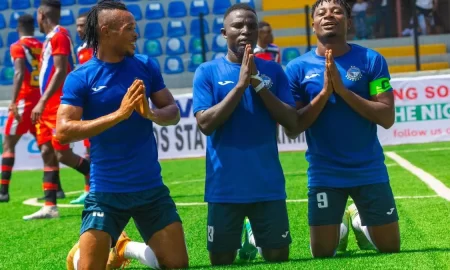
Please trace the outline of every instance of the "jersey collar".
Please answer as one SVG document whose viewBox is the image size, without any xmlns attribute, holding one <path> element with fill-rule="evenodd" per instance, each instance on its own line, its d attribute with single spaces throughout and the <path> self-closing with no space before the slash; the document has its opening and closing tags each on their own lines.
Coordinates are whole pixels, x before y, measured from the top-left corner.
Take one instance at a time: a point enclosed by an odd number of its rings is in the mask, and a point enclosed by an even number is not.
<svg viewBox="0 0 450 270">
<path fill-rule="evenodd" d="M 46 39 L 51 39 L 49 38 L 53 37 L 54 34 L 59 31 L 60 25 L 56 25 L 51 32 L 50 32 L 46 35 Z"/>
</svg>

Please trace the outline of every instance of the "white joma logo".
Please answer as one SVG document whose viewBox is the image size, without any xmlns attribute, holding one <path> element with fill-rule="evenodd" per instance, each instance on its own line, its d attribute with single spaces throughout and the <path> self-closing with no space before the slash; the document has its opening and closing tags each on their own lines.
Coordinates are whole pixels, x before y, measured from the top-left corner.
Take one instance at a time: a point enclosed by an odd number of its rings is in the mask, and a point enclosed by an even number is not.
<svg viewBox="0 0 450 270">
<path fill-rule="evenodd" d="M 305 77 L 306 79 L 310 79 L 321 75 L 317 73 L 313 73 L 315 74 L 307 75 Z"/>
<path fill-rule="evenodd" d="M 235 83 L 232 81 L 225 81 L 223 82 L 218 82 L 218 84 L 222 86 L 232 83 Z"/>
<path fill-rule="evenodd" d="M 395 209 L 396 208 L 391 208 L 389 212 L 387 212 L 387 215 L 391 215 Z"/>
<path fill-rule="evenodd" d="M 286 231 L 285 234 L 280 235 L 284 238 L 286 238 L 288 236 L 289 232 L 290 231 Z"/>
<path fill-rule="evenodd" d="M 106 86 L 100 86 L 96 88 L 95 87 L 91 89 L 95 92 L 98 91 L 100 91 L 102 89 L 106 88 Z"/>
</svg>

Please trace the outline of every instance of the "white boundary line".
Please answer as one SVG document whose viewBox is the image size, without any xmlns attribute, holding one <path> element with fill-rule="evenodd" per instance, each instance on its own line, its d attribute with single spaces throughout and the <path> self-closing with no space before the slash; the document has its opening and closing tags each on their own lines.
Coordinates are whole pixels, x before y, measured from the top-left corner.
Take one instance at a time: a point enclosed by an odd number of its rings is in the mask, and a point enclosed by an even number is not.
<svg viewBox="0 0 450 270">
<path fill-rule="evenodd" d="M 395 197 L 396 200 L 407 199 L 419 199 L 436 198 L 440 196 L 434 195 L 429 195 L 427 196 L 399 196 Z M 204 202 L 178 202 L 180 203 L 176 203 L 176 206 L 186 207 L 193 206 L 204 206 L 207 204 Z M 43 203 L 38 202 L 37 198 L 31 198 L 29 199 L 24 201 L 23 204 L 33 206 L 37 206 L 41 207 L 45 204 Z M 84 207 L 84 205 L 62 204 L 58 204 L 58 207 L 63 208 L 79 208 Z M 286 200 L 287 203 L 305 203 L 309 200 L 305 199 L 293 199 L 289 200 Z M 65 194 L 71 194 L 80 193 L 84 191 L 71 191 L 73 192 L 68 192 Z M 351 201 L 351 198 L 348 199 Z"/>
<path fill-rule="evenodd" d="M 386 152 L 387 156 L 395 161 L 402 167 L 416 176 L 427 185 L 436 192 L 436 194 L 450 202 L 450 189 L 440 181 L 432 175 L 421 169 L 415 166 L 407 160 L 400 156 L 394 152 Z"/>
<path fill-rule="evenodd" d="M 418 149 L 411 149 L 399 150 L 395 151 L 397 153 L 407 153 L 422 152 L 439 151 L 443 151 L 450 150 L 450 147 L 442 147 L 440 148 L 436 148 Z M 387 152 L 384 153 L 395 152 L 393 151 L 389 151 Z"/>
<path fill-rule="evenodd" d="M 180 184 L 200 182 L 204 182 L 204 178 L 200 179 L 183 180 L 171 182 L 165 182 L 165 184 L 170 185 L 175 185 Z M 44 203 L 38 202 L 37 198 L 31 198 L 24 201 L 23 204 L 33 206 L 39 206 L 39 207 L 44 205 Z M 178 206 L 194 206 L 207 205 L 203 202 L 188 202 L 184 203 L 180 202 L 175 204 Z M 433 198 L 439 196 L 400 196 L 395 199 L 414 199 Z M 65 208 L 77 208 L 84 207 L 84 205 L 76 204 L 58 204 L 58 207 Z M 292 203 L 307 202 L 307 199 L 295 199 L 291 200 L 287 200 L 288 203 Z M 287 176 L 307 173 L 303 171 L 295 171 L 293 172 L 288 172 L 284 174 Z M 81 191 L 76 191 L 66 192 L 67 195 L 76 194 L 83 192 L 83 190 L 79 190 Z M 397 166 L 397 163 L 386 163 L 387 167 Z M 437 148 L 439 150 L 444 148 Z M 389 153 L 391 152 L 386 152 Z"/>
</svg>

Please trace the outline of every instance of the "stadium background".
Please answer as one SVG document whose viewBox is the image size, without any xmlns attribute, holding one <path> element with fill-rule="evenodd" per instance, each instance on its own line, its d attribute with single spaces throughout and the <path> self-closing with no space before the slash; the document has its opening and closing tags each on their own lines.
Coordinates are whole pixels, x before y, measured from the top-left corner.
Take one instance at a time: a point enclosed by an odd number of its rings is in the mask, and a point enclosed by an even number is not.
<svg viewBox="0 0 450 270">
<path fill-rule="evenodd" d="M 373 30 L 364 40 L 355 39 L 355 28 L 350 31 L 349 42 L 373 48 L 386 57 L 392 75 L 396 96 L 396 125 L 387 133 L 380 128 L 380 139 L 387 144 L 408 144 L 386 148 L 388 166 L 395 194 L 405 201 L 399 202 L 399 209 L 403 211 L 401 228 L 406 240 L 405 253 L 394 258 L 399 262 L 393 263 L 390 256 L 380 257 L 363 253 L 351 262 L 351 256 L 342 260 L 310 262 L 309 267 L 324 269 L 374 267 L 394 268 L 450 269 L 450 237 L 448 228 L 450 204 L 437 196 L 442 196 L 422 176 L 391 153 L 397 153 L 444 182 L 444 195 L 450 186 L 449 160 L 450 140 L 450 74 L 449 70 L 450 34 L 450 3 L 446 0 L 440 0 L 432 33 L 421 34 L 415 39 L 411 19 L 415 0 L 388 0 L 392 5 L 390 14 L 382 13 L 381 20 L 387 22 L 391 33 L 389 38 L 383 31 L 378 32 L 373 23 L 377 13 L 373 10 L 367 12 L 367 26 Z M 220 33 L 222 15 L 228 6 L 237 2 L 246 2 L 255 7 L 259 17 L 272 25 L 276 45 L 280 46 L 283 66 L 293 58 L 306 52 L 316 42 L 311 30 L 307 26 L 308 8 L 315 0 L 130 0 L 124 1 L 135 16 L 138 26 L 139 39 L 137 51 L 152 56 L 159 65 L 167 86 L 176 97 L 183 117 L 179 125 L 167 128 L 155 127 L 159 150 L 162 158 L 203 156 L 205 137 L 197 130 L 191 107 L 192 78 L 196 67 L 204 60 L 208 60 L 225 55 L 226 45 Z M 17 157 L 17 169 L 37 169 L 37 171 L 13 173 L 13 203 L 0 206 L 0 246 L 7 251 L 0 254 L 0 269 L 61 269 L 67 252 L 77 237 L 80 209 L 63 207 L 61 220 L 26 224 L 20 218 L 40 204 L 33 199 L 41 194 L 40 185 L 42 162 L 33 138 L 27 135 L 19 143 Z M 204 227 L 197 225 L 205 222 L 205 207 L 189 208 L 202 205 L 204 160 L 167 161 L 162 163 L 164 178 L 181 208 L 180 213 L 186 220 L 187 236 L 193 265 L 208 265 L 204 244 Z M 18 16 L 23 13 L 35 14 L 40 0 L 0 0 L 0 108 L 0 126 L 2 130 L 6 119 L 6 107 L 10 102 L 13 71 L 8 49 L 11 43 L 17 40 L 16 28 Z M 281 159 L 287 178 L 288 197 L 295 203 L 289 209 L 293 222 L 293 234 L 308 231 L 303 218 L 300 225 L 297 216 L 306 217 L 306 204 L 296 205 L 306 199 L 306 166 L 302 152 L 281 154 Z M 98 1 L 92 0 L 62 0 L 61 25 L 69 29 L 76 49 L 82 43 L 74 30 L 76 17 Z M 293 247 L 293 263 L 272 267 L 274 269 L 298 268 L 308 256 L 306 233 Z M 279 134 L 279 149 L 286 151 L 303 151 L 306 147 L 303 135 L 292 141 Z M 81 181 L 76 174 L 62 170 L 64 185 L 75 194 L 81 189 Z M 41 231 L 52 226 L 58 230 L 53 241 L 45 240 L 46 244 L 39 243 Z M 32 253 L 22 250 L 31 241 L 38 241 Z M 127 228 L 133 238 L 140 239 L 133 228 Z M 82 144 L 76 144 L 76 151 L 83 154 Z M 56 253 L 52 258 L 47 258 L 49 248 Z M 45 38 L 36 29 L 36 37 Z M 202 16 L 204 20 L 203 28 L 199 23 Z M 367 0 L 376 4 L 382 0 Z M 357 246 L 350 245 L 353 254 Z M 420 237 L 413 235 L 410 231 L 417 232 Z M 72 227 L 68 235 L 63 232 Z M 265 267 L 257 264 L 254 268 Z M 422 220 L 424 216 L 431 220 Z"/>
</svg>

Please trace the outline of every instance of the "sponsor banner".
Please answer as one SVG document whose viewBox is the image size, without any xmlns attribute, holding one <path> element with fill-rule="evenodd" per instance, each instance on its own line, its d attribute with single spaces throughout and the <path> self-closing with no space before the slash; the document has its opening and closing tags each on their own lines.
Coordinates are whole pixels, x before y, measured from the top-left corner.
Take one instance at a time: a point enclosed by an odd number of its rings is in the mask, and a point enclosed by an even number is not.
<svg viewBox="0 0 450 270">
<path fill-rule="evenodd" d="M 445 141 L 450 141 L 450 75 L 393 79 L 391 83 L 394 89 L 396 122 L 388 131 L 378 126 L 378 135 L 382 145 L 388 145 Z M 167 159 L 201 157 L 205 155 L 206 143 L 206 138 L 199 129 L 192 111 L 192 94 L 187 94 L 174 97 L 180 109 L 181 121 L 175 126 L 163 127 L 154 125 L 154 134 L 156 139 L 160 159 Z M 42 162 L 36 142 L 31 135 L 27 134 L 21 139 L 16 148 L 16 158 L 15 169 L 42 169 Z M 278 139 L 278 146 L 280 151 L 298 151 L 307 149 L 304 133 L 294 140 L 287 139 L 280 127 Z M 7 118 L 7 108 L 0 108 L 0 126 L 2 134 Z M 83 155 L 85 150 L 82 142 L 77 142 L 73 148 L 76 153 Z"/>
<path fill-rule="evenodd" d="M 450 141 L 450 75 L 441 75 L 437 76 L 429 76 L 410 78 L 403 78 L 393 79 L 391 83 L 394 89 L 395 102 L 396 106 L 395 111 L 395 125 L 388 130 L 378 126 L 378 133 L 380 141 L 383 145 L 390 145 L 414 143 L 420 143 L 444 141 Z"/>
</svg>

